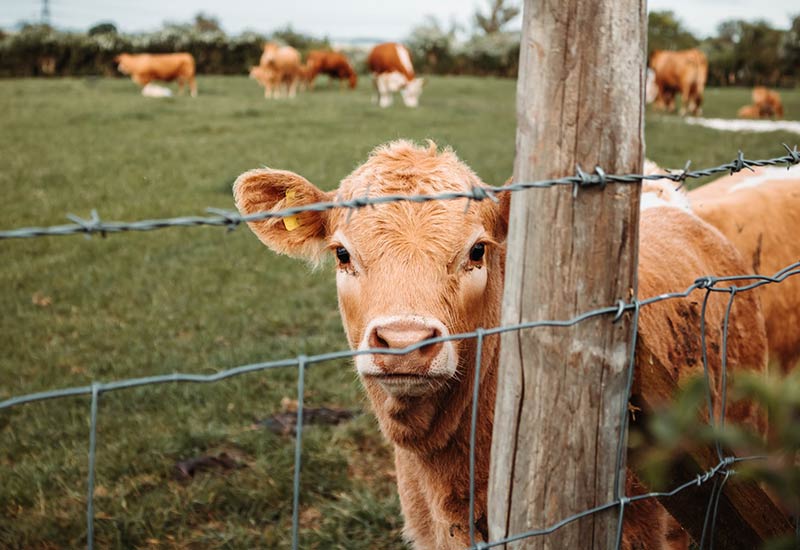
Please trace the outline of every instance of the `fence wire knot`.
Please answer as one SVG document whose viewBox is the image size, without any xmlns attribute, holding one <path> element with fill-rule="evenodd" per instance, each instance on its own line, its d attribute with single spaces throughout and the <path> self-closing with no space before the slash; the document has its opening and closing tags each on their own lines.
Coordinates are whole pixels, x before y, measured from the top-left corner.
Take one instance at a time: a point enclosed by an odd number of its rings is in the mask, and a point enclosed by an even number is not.
<svg viewBox="0 0 800 550">
<path fill-rule="evenodd" d="M 596 165 L 595 168 L 595 172 L 599 178 L 598 181 L 600 188 L 603 189 L 605 188 L 607 182 L 606 179 L 606 174 L 602 168 L 598 165 Z"/>
<path fill-rule="evenodd" d="M 241 216 L 236 212 L 210 207 L 206 209 L 207 213 L 215 214 L 223 218 L 228 232 L 232 232 L 241 224 L 242 220 Z"/>
<path fill-rule="evenodd" d="M 708 289 L 713 287 L 716 283 L 715 279 L 711 276 L 706 276 L 696 279 L 694 282 L 698 289 Z"/>
<path fill-rule="evenodd" d="M 679 184 L 675 189 L 675 191 L 682 189 L 685 184 L 689 170 L 692 161 L 688 159 L 683 169 L 679 172 L 673 174 L 673 171 L 669 171 L 670 175 L 674 175 L 673 180 Z"/>
<path fill-rule="evenodd" d="M 752 172 L 754 172 L 753 168 L 751 167 L 750 162 L 745 159 L 743 151 L 739 150 L 733 166 L 730 173 L 733 174 L 738 172 L 745 168 L 749 169 Z"/>
<path fill-rule="evenodd" d="M 782 143 L 783 147 L 787 150 L 788 156 L 790 157 L 787 161 L 787 170 L 793 165 L 800 164 L 800 151 L 799 153 L 796 144 L 793 149 L 789 147 L 786 143 Z"/>
<path fill-rule="evenodd" d="M 86 220 L 73 214 L 67 214 L 66 217 L 82 228 L 86 238 L 90 238 L 93 233 L 99 233 L 102 237 L 106 238 L 106 232 L 102 226 L 102 222 L 96 210 L 92 208 L 90 219 Z"/>
<path fill-rule="evenodd" d="M 623 299 L 619 299 L 617 303 L 617 310 L 613 319 L 612 323 L 617 323 L 622 317 L 624 313 L 627 304 Z"/>
<path fill-rule="evenodd" d="M 580 186 L 587 187 L 591 185 L 592 181 L 591 177 L 588 173 L 584 172 L 580 164 L 576 164 L 576 174 L 575 179 L 573 183 L 573 198 L 577 197 L 578 189 Z"/>
</svg>

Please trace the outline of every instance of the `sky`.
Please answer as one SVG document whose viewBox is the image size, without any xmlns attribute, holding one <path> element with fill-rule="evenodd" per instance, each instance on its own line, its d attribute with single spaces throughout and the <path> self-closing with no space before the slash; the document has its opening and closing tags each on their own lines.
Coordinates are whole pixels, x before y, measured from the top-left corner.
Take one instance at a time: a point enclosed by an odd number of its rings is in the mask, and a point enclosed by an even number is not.
<svg viewBox="0 0 800 550">
<path fill-rule="evenodd" d="M 198 12 L 203 11 L 218 18 L 227 34 L 237 34 L 247 29 L 265 33 L 291 24 L 295 30 L 334 39 L 359 38 L 402 39 L 428 15 L 433 15 L 446 24 L 455 21 L 469 28 L 475 8 L 488 5 L 489 0 L 398 0 L 391 2 L 372 0 L 227 0 L 223 2 L 208 0 L 48 0 L 50 5 L 51 23 L 58 28 L 85 30 L 96 22 L 111 21 L 124 31 L 145 31 L 157 29 L 164 21 L 187 22 Z M 800 2 L 796 0 L 650 0 L 647 8 L 653 10 L 672 9 L 690 30 L 701 37 L 714 33 L 717 25 L 725 19 L 738 18 L 751 20 L 761 18 L 780 28 L 788 28 L 790 16 L 800 13 Z M 0 0 L 0 28 L 12 28 L 21 21 L 39 21 L 44 0 Z M 519 26 L 518 20 L 510 26 Z"/>
</svg>

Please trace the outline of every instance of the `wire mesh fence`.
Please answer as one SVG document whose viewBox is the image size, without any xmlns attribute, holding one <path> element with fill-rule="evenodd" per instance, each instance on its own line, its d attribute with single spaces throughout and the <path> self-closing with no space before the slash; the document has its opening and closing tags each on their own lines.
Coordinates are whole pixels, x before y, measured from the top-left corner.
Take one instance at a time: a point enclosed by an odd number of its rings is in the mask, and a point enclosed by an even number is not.
<svg viewBox="0 0 800 550">
<path fill-rule="evenodd" d="M 541 320 L 503 326 L 478 328 L 474 331 L 430 338 L 401 349 L 382 348 L 347 350 L 242 365 L 212 374 L 178 373 L 102 382 L 11 397 L 0 402 L 0 410 L 35 402 L 78 396 L 90 396 L 90 415 L 86 517 L 88 548 L 94 548 L 94 508 L 97 430 L 101 396 L 106 393 L 168 383 L 211 383 L 251 373 L 282 368 L 297 368 L 297 417 L 294 459 L 291 541 L 292 549 L 299 546 L 300 491 L 306 370 L 311 365 L 362 355 L 404 355 L 432 344 L 474 339 L 477 347 L 473 392 L 469 449 L 469 547 L 476 550 L 497 547 L 532 537 L 550 534 L 571 523 L 594 514 L 618 509 L 617 548 L 621 546 L 624 514 L 627 506 L 640 500 L 669 497 L 692 488 L 713 482 L 711 497 L 708 503 L 700 545 L 703 549 L 708 536 L 712 546 L 719 500 L 736 463 L 761 460 L 763 456 L 738 457 L 725 454 L 720 442 L 715 445 L 717 464 L 668 491 L 629 495 L 619 490 L 620 483 L 615 483 L 614 497 L 611 501 L 565 518 L 549 526 L 490 541 L 478 541 L 475 524 L 476 432 L 481 372 L 481 350 L 485 338 L 503 333 L 549 327 L 568 328 L 593 318 L 605 318 L 614 323 L 627 313 L 632 315 L 634 340 L 630 346 L 627 369 L 627 396 L 631 391 L 634 374 L 636 339 L 641 309 L 660 302 L 685 298 L 697 291 L 704 293 L 699 327 L 709 420 L 710 425 L 724 425 L 727 402 L 727 340 L 732 306 L 737 295 L 767 285 L 780 283 L 800 273 L 800 259 L 771 276 L 748 274 L 719 277 L 712 275 L 699 276 L 688 288 L 639 300 L 635 298 L 588 311 L 566 320 Z M 688 162 L 683 170 L 664 175 L 609 175 L 597 166 L 593 174 L 588 174 L 578 167 L 576 176 L 528 183 L 517 183 L 502 187 L 476 188 L 469 192 L 432 195 L 364 197 L 351 200 L 320 203 L 248 216 L 220 210 L 213 210 L 217 217 L 189 217 L 131 222 L 103 222 L 94 212 L 90 221 L 72 217 L 74 224 L 41 228 L 26 228 L 0 231 L 0 239 L 8 239 L 81 234 L 108 234 L 126 231 L 146 231 L 169 227 L 222 226 L 232 229 L 244 222 L 295 215 L 302 212 L 327 210 L 335 208 L 354 209 L 380 204 L 403 201 L 421 202 L 462 199 L 472 200 L 495 199 L 496 193 L 568 185 L 576 189 L 613 183 L 631 184 L 645 180 L 668 179 L 681 184 L 688 178 L 698 178 L 725 172 L 737 172 L 751 167 L 800 164 L 800 152 L 785 145 L 788 155 L 765 160 L 747 160 L 741 152 L 733 162 L 704 170 L 690 171 Z M 725 293 L 729 295 L 722 326 L 722 391 L 719 417 L 715 419 L 706 338 L 706 306 L 712 293 Z M 625 436 L 629 416 L 626 402 L 620 410 L 622 431 L 617 445 L 616 464 L 617 477 L 623 475 L 622 463 L 625 455 Z"/>
</svg>

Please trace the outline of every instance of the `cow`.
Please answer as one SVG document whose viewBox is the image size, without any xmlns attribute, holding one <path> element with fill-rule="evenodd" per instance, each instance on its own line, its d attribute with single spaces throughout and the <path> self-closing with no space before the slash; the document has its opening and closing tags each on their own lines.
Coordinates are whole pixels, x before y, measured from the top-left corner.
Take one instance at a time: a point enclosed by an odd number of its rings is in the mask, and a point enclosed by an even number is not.
<svg viewBox="0 0 800 550">
<path fill-rule="evenodd" d="M 693 49 L 679 51 L 657 50 L 652 53 L 649 60 L 649 67 L 655 72 L 655 81 L 658 91 L 655 101 L 657 107 L 671 111 L 675 110 L 675 95 L 682 94 L 681 116 L 687 113 L 698 116 L 702 115 L 702 107 L 704 90 L 707 78 L 708 68 L 707 57 L 699 50 Z"/>
<path fill-rule="evenodd" d="M 393 94 L 399 91 L 406 107 L 417 107 L 424 83 L 424 78 L 416 78 L 411 59 L 410 52 L 404 45 L 394 42 L 378 44 L 372 49 L 367 58 L 367 67 L 372 74 L 375 87 L 378 97 L 378 102 L 381 107 L 389 107 L 392 103 Z"/>
<path fill-rule="evenodd" d="M 763 86 L 755 86 L 752 92 L 752 97 L 753 105 L 757 106 L 759 111 L 760 118 L 783 118 L 784 113 L 781 99 L 779 94 L 773 90 L 770 90 Z"/>
<path fill-rule="evenodd" d="M 800 260 L 800 239 L 796 238 L 800 230 L 800 165 L 787 170 L 783 167 L 763 167 L 726 176 L 690 191 L 688 197 L 693 212 L 718 229 L 733 243 L 747 262 L 749 272 L 765 275 L 772 275 L 787 266 Z M 761 300 L 765 318 L 771 361 L 778 364 L 783 372 L 788 372 L 797 366 L 800 359 L 800 276 L 790 277 L 780 284 L 767 285 L 757 290 Z"/>
<path fill-rule="evenodd" d="M 306 72 L 305 76 L 308 87 L 313 88 L 314 81 L 319 74 L 327 74 L 331 79 L 336 78 L 348 82 L 350 89 L 355 89 L 357 84 L 357 74 L 348 60 L 342 53 L 332 51 L 318 50 L 313 50 L 308 53 L 306 64 Z"/>
<path fill-rule="evenodd" d="M 432 339 L 500 325 L 510 193 L 502 193 L 496 201 L 462 201 L 396 202 L 358 211 L 351 216 L 342 209 L 304 212 L 291 217 L 247 222 L 258 238 L 274 251 L 318 263 L 326 253 L 334 256 L 339 307 L 347 340 L 352 349 L 397 351 L 416 344 L 417 348 L 405 355 L 363 354 L 355 358 L 355 366 L 384 436 L 394 444 L 398 489 L 405 521 L 404 536 L 418 549 L 460 549 L 469 545 L 469 449 L 471 402 L 477 346 L 474 339 L 426 342 Z M 377 147 L 365 162 L 341 182 L 337 190 L 325 193 L 293 171 L 257 169 L 240 175 L 234 184 L 235 203 L 243 215 L 356 197 L 464 192 L 487 186 L 449 149 L 440 151 L 432 141 L 425 147 L 401 140 Z M 640 293 L 649 296 L 687 288 L 702 274 L 739 275 L 746 269 L 740 256 L 719 232 L 689 212 L 665 202 L 642 210 L 639 274 Z M 659 361 L 678 382 L 701 371 L 698 326 L 701 297 L 691 297 L 652 304 L 640 310 L 638 357 L 646 357 L 645 369 Z M 487 488 L 498 366 L 499 336 L 486 336 L 482 343 L 480 391 L 476 432 L 475 525 L 478 540 L 487 540 Z M 763 371 L 766 363 L 766 338 L 758 299 L 744 292 L 734 302 L 728 345 L 728 368 L 732 373 L 746 369 Z M 625 517 L 624 548 L 688 548 L 688 537 L 656 500 L 629 503 Z M 712 293 L 707 310 L 708 361 L 717 413 L 719 409 L 721 324 L 728 296 Z M 729 408 L 727 417 L 763 428 L 763 419 L 752 404 Z M 629 475 L 627 489 L 638 491 Z M 636 368 L 637 381 L 641 372 L 639 359 Z"/>
<path fill-rule="evenodd" d="M 748 119 L 757 119 L 761 118 L 761 113 L 759 107 L 756 105 L 745 105 L 738 109 L 737 114 L 737 118 Z"/>
<path fill-rule="evenodd" d="M 290 98 L 294 98 L 301 78 L 302 70 L 300 53 L 294 48 L 290 46 L 281 46 L 272 42 L 264 44 L 259 66 L 272 74 L 271 78 L 275 88 L 274 97 L 281 98 L 281 88 L 286 87 L 286 95 Z M 266 97 L 272 97 L 272 93 L 268 96 L 264 93 Z M 265 84 L 265 92 L 267 88 Z"/>
<path fill-rule="evenodd" d="M 169 54 L 137 54 L 121 53 L 114 58 L 120 72 L 131 76 L 132 80 L 143 87 L 155 80 L 160 81 L 170 81 L 177 80 L 179 87 L 179 93 L 183 93 L 184 85 L 188 84 L 192 98 L 197 96 L 197 89 L 195 75 L 195 58 L 189 53 L 181 52 Z"/>
</svg>

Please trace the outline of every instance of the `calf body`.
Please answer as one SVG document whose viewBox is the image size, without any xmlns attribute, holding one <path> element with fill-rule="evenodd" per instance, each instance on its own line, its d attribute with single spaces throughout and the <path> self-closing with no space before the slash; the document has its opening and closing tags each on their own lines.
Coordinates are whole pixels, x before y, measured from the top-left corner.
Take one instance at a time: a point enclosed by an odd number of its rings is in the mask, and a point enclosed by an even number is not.
<svg viewBox="0 0 800 550">
<path fill-rule="evenodd" d="M 689 192 L 690 207 L 697 215 L 720 230 L 736 247 L 745 259 L 748 272 L 770 276 L 787 266 L 800 260 L 800 239 L 796 238 L 800 230 L 800 165 L 790 170 L 782 167 L 763 167 L 723 177 Z M 800 276 L 787 279 L 779 285 L 767 285 L 757 290 L 763 306 L 771 358 L 786 372 L 793 369 L 800 360 Z"/>
<path fill-rule="evenodd" d="M 499 337 L 484 338 L 476 435 L 475 517 L 469 518 L 469 442 L 471 407 L 477 347 L 475 339 L 425 344 L 428 339 L 498 326 L 503 289 L 509 194 L 504 192 L 497 203 L 488 200 L 464 205 L 463 201 L 397 202 L 360 210 L 349 219 L 347 211 L 305 212 L 289 220 L 271 219 L 249 223 L 259 239 L 278 252 L 317 261 L 327 249 L 336 259 L 336 277 L 340 311 L 349 344 L 354 349 L 399 350 L 416 344 L 421 347 L 406 355 L 365 354 L 355 359 L 358 372 L 384 435 L 393 443 L 399 491 L 405 522 L 404 535 L 419 549 L 463 548 L 469 544 L 469 524 L 473 522 L 479 540 L 487 540 L 487 490 L 498 364 Z M 483 187 L 481 180 L 449 150 L 441 152 L 431 143 L 424 149 L 402 140 L 376 149 L 365 163 L 342 181 L 337 192 L 324 193 L 295 173 L 275 170 L 255 170 L 241 175 L 233 186 L 237 205 L 244 215 L 334 199 L 401 194 L 432 194 Z M 741 259 L 718 232 L 682 208 L 657 207 L 643 213 L 642 247 L 658 246 L 641 257 L 642 289 L 655 293 L 684 289 L 701 273 L 729 274 L 742 272 Z M 763 320 L 755 298 L 744 296 L 737 298 L 729 343 L 730 369 L 763 368 L 765 355 Z M 642 309 L 641 345 L 652 357 L 670 365 L 672 356 L 659 324 L 669 324 L 688 340 L 698 327 L 686 328 L 687 318 L 697 320 L 696 303 L 682 306 L 694 312 L 687 314 L 675 304 L 661 303 Z M 624 548 L 668 548 L 676 527 L 657 501 L 631 504 L 626 519 Z M 718 342 L 724 298 L 716 294 L 709 305 L 709 338 Z M 709 362 L 715 385 L 720 377 L 719 346 L 710 352 Z M 737 417 L 759 425 L 756 413 L 748 407 L 736 411 Z M 676 378 L 686 376 L 685 362 L 672 365 Z M 671 235 L 680 223 L 687 227 L 679 234 L 690 239 L 685 242 Z M 677 547 L 687 547 L 687 537 L 678 530 Z M 696 356 L 691 373 L 699 370 Z M 667 211 L 656 216 L 648 211 Z"/>
</svg>

